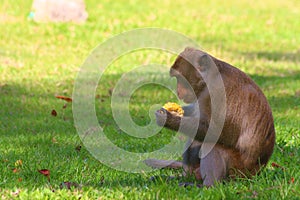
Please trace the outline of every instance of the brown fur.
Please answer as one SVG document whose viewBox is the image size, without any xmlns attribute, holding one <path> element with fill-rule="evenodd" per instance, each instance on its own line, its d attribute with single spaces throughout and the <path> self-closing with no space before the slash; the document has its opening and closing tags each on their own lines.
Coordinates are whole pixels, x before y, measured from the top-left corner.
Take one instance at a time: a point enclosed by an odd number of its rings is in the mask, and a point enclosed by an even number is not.
<svg viewBox="0 0 300 200">
<path fill-rule="evenodd" d="M 220 60 L 202 51 L 191 48 L 187 48 L 180 54 L 171 68 L 170 75 L 177 77 L 177 89 L 178 97 L 188 103 L 192 106 L 184 107 L 185 113 L 184 117 L 175 116 L 164 110 L 156 113 L 157 121 L 158 125 L 177 131 L 181 124 L 183 134 L 191 137 L 188 130 L 193 129 L 196 125 L 198 126 L 195 138 L 191 138 L 192 144 L 188 148 L 183 155 L 183 167 L 187 173 L 195 173 L 197 179 L 203 179 L 205 185 L 209 186 L 213 185 L 215 181 L 219 181 L 228 177 L 243 176 L 250 176 L 256 174 L 262 167 L 266 165 L 273 151 L 275 140 L 275 133 L 271 109 L 266 98 L 258 86 L 243 72 L 227 63 Z M 226 96 L 226 114 L 224 126 L 216 145 L 208 156 L 200 160 L 199 155 L 199 151 L 207 132 L 210 120 L 216 121 L 210 117 L 215 116 L 211 112 L 211 100 L 207 85 L 204 79 L 213 81 L 218 74 L 210 67 L 211 64 L 215 64 L 220 74 L 224 84 Z M 196 113 L 193 104 L 195 102 L 199 105 L 200 115 Z M 192 88 L 189 88 L 182 79 L 186 79 Z M 191 98 L 193 91 L 198 99 Z M 150 162 L 148 164 L 152 166 L 156 166 Z"/>
</svg>

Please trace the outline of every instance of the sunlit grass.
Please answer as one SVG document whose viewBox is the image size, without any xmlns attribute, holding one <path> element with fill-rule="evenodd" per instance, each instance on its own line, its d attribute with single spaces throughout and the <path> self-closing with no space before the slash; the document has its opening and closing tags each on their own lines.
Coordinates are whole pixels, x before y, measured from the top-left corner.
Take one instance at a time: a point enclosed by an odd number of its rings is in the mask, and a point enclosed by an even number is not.
<svg viewBox="0 0 300 200">
<path fill-rule="evenodd" d="M 299 199 L 300 159 L 299 147 L 300 143 L 300 86 L 300 36 L 300 5 L 297 0 L 252 2 L 243 0 L 217 1 L 136 1 L 105 1 L 85 0 L 90 19 L 84 24 L 66 24 L 36 23 L 27 19 L 32 1 L 26 0 L 18 1 L 0 0 L 0 159 L 0 196 L 4 199 L 18 198 L 25 199 L 66 198 L 73 199 L 194 199 L 198 198 L 209 199 L 237 199 L 248 198 L 271 199 Z M 277 143 L 270 163 L 274 162 L 283 167 L 284 171 L 269 164 L 261 175 L 249 180 L 230 181 L 212 188 L 178 187 L 179 180 L 166 181 L 163 175 L 180 175 L 181 171 L 162 170 L 147 174 L 133 174 L 116 171 L 103 165 L 92 156 L 84 146 L 78 151 L 78 146 L 82 145 L 74 126 L 71 103 L 67 103 L 67 107 L 63 109 L 65 102 L 55 98 L 55 95 L 72 96 L 73 86 L 79 68 L 89 54 L 98 44 L 115 35 L 132 29 L 145 27 L 159 27 L 177 31 L 195 40 L 203 49 L 243 70 L 252 77 L 265 93 L 273 110 L 277 135 Z M 104 128 L 108 137 L 118 145 L 134 152 L 140 152 L 157 149 L 169 142 L 172 132 L 164 130 L 156 136 L 146 140 L 136 139 L 123 133 L 114 122 L 110 107 L 110 91 L 122 75 L 137 66 L 154 63 L 158 63 L 170 66 L 176 56 L 152 50 L 142 50 L 124 56 L 112 63 L 106 72 L 96 91 L 96 111 L 99 122 Z M 130 102 L 130 113 L 136 124 L 145 125 L 150 121 L 149 108 L 154 104 L 163 104 L 171 100 L 176 101 L 176 97 L 168 90 L 153 85 L 149 85 L 139 89 L 134 93 Z M 78 183 L 80 187 L 69 190 L 60 188 L 61 183 L 68 181 Z M 50 184 L 45 177 L 36 170 L 48 168 L 51 172 Z M 154 174 L 162 178 L 155 182 L 149 180 Z M 15 166 L 16 160 L 22 160 L 22 166 Z M 50 114 L 53 109 L 59 114 L 55 117 Z"/>
</svg>

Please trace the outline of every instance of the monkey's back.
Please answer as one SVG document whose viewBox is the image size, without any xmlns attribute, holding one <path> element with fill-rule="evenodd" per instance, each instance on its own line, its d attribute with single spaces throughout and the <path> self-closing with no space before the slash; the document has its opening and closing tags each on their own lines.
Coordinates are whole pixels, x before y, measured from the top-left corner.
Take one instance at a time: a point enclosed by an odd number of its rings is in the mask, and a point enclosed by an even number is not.
<svg viewBox="0 0 300 200">
<path fill-rule="evenodd" d="M 274 122 L 271 109 L 265 96 L 261 90 L 252 79 L 239 69 L 227 63 L 214 58 L 213 59 L 219 69 L 223 79 L 226 93 L 226 119 L 225 124 L 227 133 L 222 133 L 224 137 L 229 136 L 233 139 L 236 148 L 241 154 L 246 166 L 259 165 L 265 165 L 272 154 L 275 142 L 275 135 Z"/>
</svg>

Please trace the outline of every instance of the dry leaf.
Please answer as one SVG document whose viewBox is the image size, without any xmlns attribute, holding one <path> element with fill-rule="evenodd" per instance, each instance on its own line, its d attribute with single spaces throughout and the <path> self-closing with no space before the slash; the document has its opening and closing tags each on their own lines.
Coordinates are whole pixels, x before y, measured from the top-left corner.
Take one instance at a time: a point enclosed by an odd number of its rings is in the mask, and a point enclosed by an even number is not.
<svg viewBox="0 0 300 200">
<path fill-rule="evenodd" d="M 46 169 L 42 169 L 37 171 L 39 172 L 45 176 L 50 176 L 50 170 Z"/>
<path fill-rule="evenodd" d="M 54 97 L 56 97 L 56 98 L 64 100 L 68 102 L 72 102 L 72 98 L 67 97 L 63 96 L 58 96 L 60 95 Z"/>
<path fill-rule="evenodd" d="M 284 170 L 284 167 L 280 166 L 280 165 L 274 162 L 271 163 L 272 167 L 276 168 L 280 168 L 280 169 Z"/>
<path fill-rule="evenodd" d="M 291 184 L 292 182 L 292 185 L 295 181 L 295 178 L 293 176 L 290 181 L 287 183 Z"/>
<path fill-rule="evenodd" d="M 51 115 L 55 117 L 57 116 L 57 114 L 56 110 L 53 109 L 51 112 Z"/>
<path fill-rule="evenodd" d="M 22 182 L 22 178 L 18 178 L 18 182 Z"/>
<path fill-rule="evenodd" d="M 15 162 L 15 166 L 18 167 L 18 166 L 22 166 L 22 160 L 18 160 Z"/>
<path fill-rule="evenodd" d="M 52 138 L 52 143 L 56 144 L 57 143 L 58 143 L 56 139 L 54 138 Z"/>
<path fill-rule="evenodd" d="M 13 171 L 13 173 L 18 173 L 19 171 L 19 169 L 15 168 L 11 171 Z"/>
<path fill-rule="evenodd" d="M 47 178 L 50 183 L 50 170 L 46 169 L 42 169 L 37 171 L 47 177 Z"/>
</svg>

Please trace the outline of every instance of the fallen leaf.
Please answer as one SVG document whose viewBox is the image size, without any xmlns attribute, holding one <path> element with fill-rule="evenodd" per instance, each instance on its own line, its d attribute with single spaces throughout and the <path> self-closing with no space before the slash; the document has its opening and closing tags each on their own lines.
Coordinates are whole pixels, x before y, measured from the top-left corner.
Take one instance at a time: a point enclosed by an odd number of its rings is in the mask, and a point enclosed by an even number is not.
<svg viewBox="0 0 300 200">
<path fill-rule="evenodd" d="M 18 173 L 19 171 L 19 169 L 15 168 L 11 171 L 13 171 L 13 173 Z"/>
<path fill-rule="evenodd" d="M 22 182 L 22 178 L 18 178 L 18 182 Z"/>
<path fill-rule="evenodd" d="M 56 97 L 56 98 L 64 100 L 68 102 L 72 102 L 72 98 L 63 96 L 58 96 L 60 95 L 54 97 Z"/>
<path fill-rule="evenodd" d="M 15 166 L 18 167 L 23 165 L 23 164 L 22 160 L 18 160 L 15 162 Z"/>
<path fill-rule="evenodd" d="M 37 171 L 39 172 L 45 176 L 50 176 L 50 170 L 46 169 L 42 169 Z"/>
<path fill-rule="evenodd" d="M 42 169 L 37 171 L 47 177 L 47 178 L 50 183 L 50 170 L 46 169 Z"/>
<path fill-rule="evenodd" d="M 56 110 L 53 109 L 51 113 L 52 116 L 56 117 L 57 115 L 57 114 Z"/>
<path fill-rule="evenodd" d="M 52 143 L 58 143 L 56 139 L 56 138 L 53 137 L 52 139 Z"/>
<path fill-rule="evenodd" d="M 283 167 L 278 164 L 274 162 L 271 163 L 272 167 L 277 168 L 281 168 L 279 169 L 285 170 L 284 167 Z"/>
<path fill-rule="evenodd" d="M 292 182 L 292 185 L 295 181 L 295 178 L 293 176 L 290 181 L 287 183 L 291 184 Z"/>
</svg>

